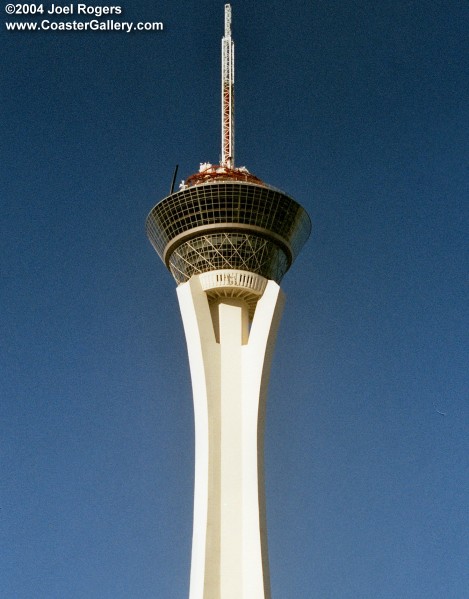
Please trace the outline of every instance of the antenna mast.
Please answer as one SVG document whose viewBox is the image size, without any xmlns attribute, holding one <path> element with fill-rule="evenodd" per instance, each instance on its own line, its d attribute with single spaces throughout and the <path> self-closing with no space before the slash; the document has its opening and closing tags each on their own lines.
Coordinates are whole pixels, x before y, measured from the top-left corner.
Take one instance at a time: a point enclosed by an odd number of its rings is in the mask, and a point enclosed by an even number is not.
<svg viewBox="0 0 469 599">
<path fill-rule="evenodd" d="M 221 165 L 230 169 L 234 168 L 234 43 L 231 38 L 231 4 L 225 4 L 225 23 L 224 36 L 222 39 L 222 150 Z"/>
</svg>

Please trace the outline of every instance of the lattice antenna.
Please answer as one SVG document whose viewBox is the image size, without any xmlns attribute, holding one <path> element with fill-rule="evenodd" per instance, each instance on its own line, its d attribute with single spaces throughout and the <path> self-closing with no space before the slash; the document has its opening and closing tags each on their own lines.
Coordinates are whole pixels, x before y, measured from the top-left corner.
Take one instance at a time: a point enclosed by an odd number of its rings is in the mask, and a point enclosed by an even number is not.
<svg viewBox="0 0 469 599">
<path fill-rule="evenodd" d="M 222 39 L 222 151 L 221 164 L 230 169 L 234 168 L 234 43 L 231 38 L 231 4 L 225 4 L 225 25 L 224 36 Z"/>
</svg>

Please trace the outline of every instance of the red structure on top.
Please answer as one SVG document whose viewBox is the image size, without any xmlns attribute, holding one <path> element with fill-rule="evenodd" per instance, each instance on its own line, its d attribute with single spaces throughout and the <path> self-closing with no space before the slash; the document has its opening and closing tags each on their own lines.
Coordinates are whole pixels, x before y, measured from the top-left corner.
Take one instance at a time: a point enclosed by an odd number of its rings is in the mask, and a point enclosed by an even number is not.
<svg viewBox="0 0 469 599">
<path fill-rule="evenodd" d="M 252 183 L 263 186 L 266 186 L 264 182 L 248 171 L 246 167 L 232 168 L 222 165 L 211 165 L 210 163 L 200 164 L 200 171 L 188 177 L 181 187 L 185 188 L 205 183 L 229 181 L 236 181 Z"/>
</svg>

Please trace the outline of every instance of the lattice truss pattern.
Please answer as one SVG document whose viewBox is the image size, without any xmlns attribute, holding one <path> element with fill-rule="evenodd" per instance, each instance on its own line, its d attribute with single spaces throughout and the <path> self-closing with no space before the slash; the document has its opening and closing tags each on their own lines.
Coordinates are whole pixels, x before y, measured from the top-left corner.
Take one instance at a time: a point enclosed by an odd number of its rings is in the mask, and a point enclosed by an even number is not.
<svg viewBox="0 0 469 599">
<path fill-rule="evenodd" d="M 280 281 L 288 268 L 288 263 L 286 255 L 276 244 L 262 237 L 250 234 L 229 232 L 204 235 L 188 241 L 181 245 L 172 253 L 169 263 L 170 270 L 178 283 L 186 282 L 192 275 L 219 269 L 237 269 L 256 273 L 268 278 Z"/>
<path fill-rule="evenodd" d="M 231 38 L 231 6 L 227 4 L 225 7 L 225 35 L 222 40 L 222 164 L 230 168 L 234 168 L 234 43 Z"/>
</svg>

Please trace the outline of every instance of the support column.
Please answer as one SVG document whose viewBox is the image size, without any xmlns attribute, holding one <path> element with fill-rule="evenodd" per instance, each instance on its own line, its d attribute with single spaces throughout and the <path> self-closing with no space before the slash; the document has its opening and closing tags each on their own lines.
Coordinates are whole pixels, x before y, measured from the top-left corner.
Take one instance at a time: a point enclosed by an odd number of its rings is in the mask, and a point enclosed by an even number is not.
<svg viewBox="0 0 469 599">
<path fill-rule="evenodd" d="M 195 422 L 195 469 L 194 514 L 190 592 L 190 599 L 270 599 L 263 471 L 263 433 L 267 385 L 274 344 L 283 305 L 283 294 L 275 282 L 269 281 L 256 307 L 250 331 L 248 306 L 241 298 L 217 298 L 211 305 L 200 281 L 200 275 L 196 275 L 177 289 L 188 349 L 193 391 Z"/>
</svg>

